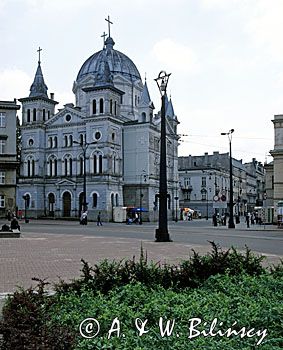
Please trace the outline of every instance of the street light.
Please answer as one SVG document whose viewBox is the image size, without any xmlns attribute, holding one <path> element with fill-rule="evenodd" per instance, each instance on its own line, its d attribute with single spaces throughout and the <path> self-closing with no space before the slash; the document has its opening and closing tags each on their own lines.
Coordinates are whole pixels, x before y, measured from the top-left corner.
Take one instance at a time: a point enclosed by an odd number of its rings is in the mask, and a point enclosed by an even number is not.
<svg viewBox="0 0 283 350">
<path fill-rule="evenodd" d="M 24 199 L 25 211 L 25 216 L 24 214 L 25 218 L 25 223 L 29 223 L 29 219 L 27 217 L 27 208 L 29 205 L 29 197 L 30 199 L 29 195 L 25 194 L 27 195 L 23 195 L 22 198 Z"/>
<path fill-rule="evenodd" d="M 232 160 L 232 147 L 231 149 L 232 134 L 234 131 L 234 129 L 232 129 L 228 131 L 230 132 L 225 133 L 221 133 L 221 135 L 227 135 L 229 140 L 229 144 L 230 160 L 230 190 L 229 209 L 229 219 L 228 228 L 235 228 L 234 220 L 233 215 L 233 179 Z"/>
<path fill-rule="evenodd" d="M 87 210 L 87 204 L 88 204 L 86 200 L 86 152 L 89 145 L 98 143 L 96 142 L 98 141 L 89 142 L 85 142 L 87 141 L 82 139 L 80 142 L 74 140 L 73 143 L 76 144 L 80 145 L 83 151 L 83 162 L 84 160 L 83 169 L 84 176 L 83 181 L 84 179 L 83 186 L 83 202 L 82 204 L 83 208 L 83 212 L 86 212 Z"/>
<path fill-rule="evenodd" d="M 166 90 L 169 78 L 171 73 L 167 75 L 165 71 L 161 71 L 158 76 L 155 80 L 158 86 L 159 90 L 161 94 L 161 104 L 162 102 L 161 111 L 161 127 L 160 150 L 160 167 L 159 190 L 159 219 L 158 228 L 156 229 L 155 242 L 170 242 L 171 240 L 168 232 L 167 211 L 167 202 L 168 198 L 167 187 L 167 180 L 166 157 L 166 125 L 165 114 L 166 94 Z"/>
<path fill-rule="evenodd" d="M 144 176 L 144 182 L 146 182 L 146 174 L 142 173 L 144 174 L 140 174 L 140 217 L 139 224 L 142 225 L 142 199 L 144 195 L 143 196 L 142 189 L 142 176 Z"/>
<path fill-rule="evenodd" d="M 175 215 L 175 222 L 178 222 L 178 201 L 179 197 L 176 195 L 174 198 L 176 202 Z M 177 195 L 177 192 L 176 193 Z"/>
</svg>

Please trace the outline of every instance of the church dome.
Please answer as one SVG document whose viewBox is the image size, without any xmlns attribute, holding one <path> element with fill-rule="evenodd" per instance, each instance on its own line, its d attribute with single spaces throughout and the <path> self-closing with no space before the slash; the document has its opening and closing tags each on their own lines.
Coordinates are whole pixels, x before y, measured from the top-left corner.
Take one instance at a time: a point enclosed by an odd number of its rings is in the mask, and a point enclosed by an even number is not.
<svg viewBox="0 0 283 350">
<path fill-rule="evenodd" d="M 105 48 L 95 53 L 86 60 L 82 66 L 78 74 L 77 78 L 77 82 L 89 74 L 94 75 L 98 74 L 102 63 L 106 60 L 109 66 L 110 70 L 113 75 L 120 74 L 131 80 L 142 80 L 139 72 L 132 60 L 124 54 L 117 50 L 113 49 L 115 43 L 111 37 L 108 37 L 105 42 Z"/>
</svg>

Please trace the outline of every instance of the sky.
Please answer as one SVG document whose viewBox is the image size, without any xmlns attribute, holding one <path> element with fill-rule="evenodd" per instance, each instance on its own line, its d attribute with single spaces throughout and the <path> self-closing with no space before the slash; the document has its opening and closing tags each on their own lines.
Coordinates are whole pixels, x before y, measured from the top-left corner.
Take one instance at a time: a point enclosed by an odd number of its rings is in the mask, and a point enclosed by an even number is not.
<svg viewBox="0 0 283 350">
<path fill-rule="evenodd" d="M 0 100 L 10 100 L 28 96 L 37 66 L 39 46 L 43 49 L 41 53 L 41 65 L 49 93 L 54 92 L 60 107 L 69 102 L 74 102 L 72 87 L 81 66 L 89 56 L 102 49 L 103 41 L 101 35 L 108 30 L 106 19 L 109 14 L 112 23 L 111 34 L 116 44 L 114 48 L 126 54 L 136 65 L 143 80 L 146 75 L 149 91 L 157 112 L 160 108 L 160 95 L 154 80 L 162 69 L 171 74 L 167 91 L 171 96 L 175 112 L 180 123 L 178 131 L 181 135 L 179 151 L 180 156 L 211 154 L 215 151 L 222 153 L 229 151 L 228 137 L 219 135 L 235 128 L 232 143 L 233 157 L 248 162 L 255 158 L 263 163 L 272 160 L 268 152 L 274 147 L 274 132 L 272 120 L 276 114 L 283 114 L 283 53 L 282 26 L 283 0 L 107 0 L 0 0 Z"/>
</svg>

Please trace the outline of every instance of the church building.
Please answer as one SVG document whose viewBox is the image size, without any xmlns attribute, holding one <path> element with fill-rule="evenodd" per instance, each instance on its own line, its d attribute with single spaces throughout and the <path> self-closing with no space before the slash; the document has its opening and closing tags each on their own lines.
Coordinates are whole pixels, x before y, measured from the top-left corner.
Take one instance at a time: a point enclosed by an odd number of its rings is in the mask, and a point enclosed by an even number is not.
<svg viewBox="0 0 283 350">
<path fill-rule="evenodd" d="M 150 96 L 146 81 L 143 83 L 139 72 L 133 61 L 124 54 L 114 48 L 115 43 L 110 33 L 104 43 L 103 49 L 95 53 L 86 60 L 81 67 L 73 85 L 73 92 L 75 96 L 75 103 L 66 103 L 63 109 L 55 110 L 57 103 L 53 93 L 49 94 L 43 75 L 39 51 L 39 61 L 33 82 L 31 86 L 29 96 L 19 99 L 22 105 L 21 146 L 21 165 L 17 196 L 18 208 L 23 210 L 26 204 L 29 217 L 79 217 L 82 210 L 87 209 L 89 219 L 95 219 L 99 211 L 104 221 L 113 221 L 113 212 L 115 207 L 143 207 L 146 211 L 143 215 L 144 219 L 153 221 L 158 219 L 159 168 L 160 144 L 160 112 L 154 113 L 155 108 Z M 167 148 L 168 214 L 169 219 L 174 217 L 174 197 L 179 186 L 177 166 L 178 160 L 178 140 L 177 129 L 178 121 L 173 109 L 172 100 L 166 99 Z M 161 105 L 161 99 L 156 104 Z"/>
</svg>

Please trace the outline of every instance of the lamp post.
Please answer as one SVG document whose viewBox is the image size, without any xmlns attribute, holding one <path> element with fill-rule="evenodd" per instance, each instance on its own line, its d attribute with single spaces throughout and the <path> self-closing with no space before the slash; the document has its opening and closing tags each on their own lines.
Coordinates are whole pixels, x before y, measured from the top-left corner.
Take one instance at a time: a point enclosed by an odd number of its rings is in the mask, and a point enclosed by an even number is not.
<svg viewBox="0 0 283 350">
<path fill-rule="evenodd" d="M 168 232 L 167 211 L 167 201 L 168 197 L 167 188 L 167 180 L 166 157 L 166 125 L 165 114 L 166 94 L 166 90 L 169 78 L 171 73 L 167 75 L 165 71 L 161 71 L 158 76 L 155 80 L 157 84 L 161 94 L 161 103 L 162 101 L 161 110 L 161 127 L 160 150 L 160 167 L 159 190 L 159 219 L 158 228 L 156 229 L 155 240 L 157 242 L 170 242 L 171 240 Z"/>
<path fill-rule="evenodd" d="M 175 208 L 175 222 L 178 222 L 178 201 L 179 197 L 176 195 L 174 198 L 176 202 L 175 205 L 176 205 Z"/>
<path fill-rule="evenodd" d="M 139 224 L 142 225 L 142 199 L 144 195 L 143 196 L 142 189 L 142 176 L 144 176 L 144 182 L 146 182 L 146 175 L 147 174 L 143 173 L 141 174 L 140 175 L 140 217 Z"/>
<path fill-rule="evenodd" d="M 82 205 L 83 209 L 83 212 L 87 211 L 87 204 L 88 204 L 86 200 L 86 152 L 89 145 L 98 143 L 97 142 L 97 141 L 90 142 L 86 142 L 86 140 L 82 140 L 79 142 L 74 140 L 73 143 L 76 144 L 80 145 L 83 151 L 83 163 L 84 161 L 83 168 L 83 201 Z"/>
<path fill-rule="evenodd" d="M 29 196 L 27 195 L 22 196 L 22 197 L 24 200 L 25 209 L 24 207 L 25 212 L 25 216 L 24 214 L 25 218 L 25 223 L 29 223 L 29 219 L 27 217 L 27 211 Z"/>
<path fill-rule="evenodd" d="M 232 150 L 231 146 L 232 138 L 232 134 L 234 131 L 234 129 L 232 129 L 228 131 L 230 132 L 225 133 L 221 133 L 221 135 L 227 135 L 229 140 L 229 149 L 230 157 L 229 161 L 230 165 L 230 189 L 229 208 L 229 219 L 228 228 L 235 228 L 235 225 L 233 215 L 233 178 L 232 159 Z"/>
</svg>

